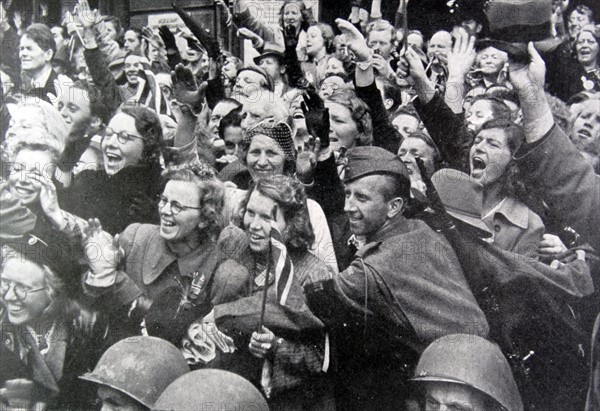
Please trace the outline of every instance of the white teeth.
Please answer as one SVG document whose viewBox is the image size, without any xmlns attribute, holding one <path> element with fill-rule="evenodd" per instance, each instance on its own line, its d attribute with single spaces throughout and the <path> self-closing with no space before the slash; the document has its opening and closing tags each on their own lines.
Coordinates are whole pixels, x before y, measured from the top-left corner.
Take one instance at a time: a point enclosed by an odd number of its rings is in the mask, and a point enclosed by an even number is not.
<svg viewBox="0 0 600 411">
<path fill-rule="evenodd" d="M 168 221 L 162 220 L 162 225 L 167 227 L 171 227 L 175 226 L 175 223 Z"/>
<path fill-rule="evenodd" d="M 8 306 L 9 311 L 14 312 L 18 312 L 22 310 L 24 308 L 22 307 L 11 304 L 6 305 Z"/>
</svg>

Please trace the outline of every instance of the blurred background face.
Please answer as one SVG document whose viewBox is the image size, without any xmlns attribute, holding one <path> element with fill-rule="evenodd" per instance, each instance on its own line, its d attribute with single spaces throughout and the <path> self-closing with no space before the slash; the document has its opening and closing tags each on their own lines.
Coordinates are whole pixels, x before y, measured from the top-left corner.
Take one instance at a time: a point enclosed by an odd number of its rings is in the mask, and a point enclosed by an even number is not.
<svg viewBox="0 0 600 411">
<path fill-rule="evenodd" d="M 583 65 L 586 66 L 597 64 L 597 60 L 598 56 L 599 48 L 597 40 L 594 37 L 590 31 L 585 30 L 580 32 L 577 38 L 577 41 L 575 47 L 578 61 Z"/>
<path fill-rule="evenodd" d="M 105 26 L 107 35 L 108 35 L 108 39 L 113 41 L 117 41 L 118 37 L 118 34 L 116 30 L 115 26 L 113 22 L 106 22 Z"/>
<path fill-rule="evenodd" d="M 241 127 L 234 126 L 230 126 L 225 128 L 223 138 L 225 142 L 225 154 L 238 156 L 239 152 L 239 144 L 241 143 L 243 136 L 243 131 Z"/>
<path fill-rule="evenodd" d="M 401 159 L 406 166 L 408 170 L 411 180 L 416 179 L 420 179 L 420 171 L 416 162 L 417 157 L 422 159 L 430 177 L 435 171 L 435 164 L 434 160 L 435 156 L 435 150 L 431 147 L 423 140 L 419 138 L 410 137 L 404 139 L 399 149 L 398 154 Z"/>
<path fill-rule="evenodd" d="M 410 133 L 417 131 L 419 126 L 419 120 L 415 117 L 411 115 L 407 114 L 400 114 L 391 121 L 394 126 L 400 133 L 404 139 L 408 137 Z"/>
<path fill-rule="evenodd" d="M 26 35 L 21 37 L 19 48 L 19 55 L 21 63 L 21 69 L 30 72 L 35 72 L 44 67 L 46 63 L 49 63 L 52 58 L 52 50 L 43 51 L 37 43 Z"/>
<path fill-rule="evenodd" d="M 325 99 L 332 95 L 341 88 L 345 87 L 345 82 L 341 77 L 335 76 L 330 76 L 323 80 L 319 92 L 320 98 Z"/>
<path fill-rule="evenodd" d="M 410 35 L 409 33 L 407 40 L 408 46 L 421 50 L 423 49 L 424 41 L 423 36 L 415 33 L 411 33 Z"/>
<path fill-rule="evenodd" d="M 493 119 L 493 113 L 490 101 L 482 100 L 478 100 L 472 104 L 468 110 L 465 115 L 465 119 L 467 126 L 469 130 L 475 133 L 479 132 L 483 124 L 488 121 Z"/>
<path fill-rule="evenodd" d="M 282 76 L 282 66 L 280 61 L 277 57 L 271 56 L 266 56 L 261 58 L 259 62 L 259 66 L 263 69 L 276 81 L 280 81 Z"/>
<path fill-rule="evenodd" d="M 579 12 L 578 10 L 574 10 L 569 17 L 567 21 L 567 26 L 569 34 L 572 39 L 576 39 L 575 38 L 580 31 L 582 27 L 589 24 L 593 24 L 588 15 L 584 13 Z"/>
<path fill-rule="evenodd" d="M 141 71 L 143 71 L 142 58 L 136 55 L 130 55 L 125 59 L 124 66 L 124 70 L 128 84 L 132 86 L 139 84 L 139 76 Z"/>
<path fill-rule="evenodd" d="M 498 74 L 502 70 L 504 66 L 507 61 L 507 54 L 504 52 L 499 50 L 492 47 L 488 47 L 480 51 L 477 55 L 477 64 L 483 74 Z"/>
<path fill-rule="evenodd" d="M 427 50 L 427 55 L 430 60 L 434 57 L 439 57 L 446 58 L 448 53 L 449 53 L 452 45 L 452 38 L 450 33 L 443 31 L 441 31 L 434 34 L 429 42 Z"/>
<path fill-rule="evenodd" d="M 392 36 L 389 31 L 374 31 L 369 32 L 368 39 L 368 46 L 379 54 L 385 59 L 391 58 L 389 57 L 393 47 Z"/>
<path fill-rule="evenodd" d="M 349 149 L 355 146 L 359 135 L 358 125 L 352 117 L 351 111 L 346 107 L 340 104 L 329 101 L 325 101 L 325 107 L 329 109 L 330 121 L 330 146 L 334 151 L 338 151 L 343 147 Z"/>
<path fill-rule="evenodd" d="M 12 167 L 9 177 L 8 175 L 9 188 L 12 194 L 22 200 L 23 205 L 28 205 L 33 203 L 38 200 L 41 187 L 38 181 L 42 178 L 48 180 L 52 179 L 56 168 L 52 155 L 49 151 L 33 150 L 25 148 L 20 150 L 13 160 Z"/>
<path fill-rule="evenodd" d="M 597 142 L 600 137 L 600 112 L 592 106 L 584 109 L 578 117 L 574 121 L 570 137 L 574 144 L 580 149 L 585 147 L 595 141 Z"/>
<path fill-rule="evenodd" d="M 78 123 L 83 124 L 89 121 L 92 115 L 89 103 L 89 98 L 86 91 L 79 88 L 72 87 L 69 93 L 61 93 L 60 98 L 56 106 L 57 110 L 60 112 L 68 127 L 69 131 L 74 124 Z"/>
<path fill-rule="evenodd" d="M 286 5 L 283 11 L 283 22 L 286 27 L 291 25 L 295 27 L 299 27 L 301 22 L 302 17 L 300 9 L 301 5 L 297 2 L 293 2 Z"/>
<path fill-rule="evenodd" d="M 125 32 L 124 39 L 124 48 L 126 51 L 130 51 L 139 53 L 140 52 L 141 42 L 136 32 L 132 31 L 133 30 L 129 30 Z"/>
<path fill-rule="evenodd" d="M 335 74 L 346 74 L 345 71 L 342 61 L 334 57 L 330 57 L 327 61 L 325 72 L 326 75 Z"/>
<path fill-rule="evenodd" d="M 311 57 L 316 57 L 323 49 L 324 51 L 325 45 L 324 40 L 320 29 L 316 26 L 312 26 L 307 30 L 307 34 L 306 51 L 307 55 Z"/>
</svg>

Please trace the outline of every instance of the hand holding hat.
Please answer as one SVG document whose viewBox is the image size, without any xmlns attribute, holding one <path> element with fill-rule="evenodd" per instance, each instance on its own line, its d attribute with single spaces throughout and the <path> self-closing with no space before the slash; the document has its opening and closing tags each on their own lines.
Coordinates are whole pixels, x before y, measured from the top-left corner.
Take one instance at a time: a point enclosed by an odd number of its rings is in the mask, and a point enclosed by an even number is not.
<svg viewBox="0 0 600 411">
<path fill-rule="evenodd" d="M 544 88 L 546 68 L 544 61 L 536 49 L 533 42 L 529 42 L 527 48 L 529 55 L 529 64 L 524 64 L 509 59 L 509 80 L 515 89 L 520 93 L 527 92 L 531 92 L 535 93 L 539 92 L 543 93 Z M 534 98 L 536 97 L 530 94 L 529 93 L 528 98 Z"/>
</svg>

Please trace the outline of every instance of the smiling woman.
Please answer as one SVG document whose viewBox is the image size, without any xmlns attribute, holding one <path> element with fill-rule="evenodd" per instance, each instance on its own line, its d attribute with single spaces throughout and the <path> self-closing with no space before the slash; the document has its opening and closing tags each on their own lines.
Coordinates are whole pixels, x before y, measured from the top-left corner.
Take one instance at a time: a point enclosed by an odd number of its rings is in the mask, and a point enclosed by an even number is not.
<svg viewBox="0 0 600 411">
<path fill-rule="evenodd" d="M 106 324 L 97 316 L 101 337 L 97 339 L 92 331 L 83 331 L 73 320 L 86 314 L 74 301 L 68 298 L 65 285 L 56 273 L 61 269 L 55 258 L 51 258 L 45 242 L 36 237 L 28 235 L 2 247 L 2 265 L 0 269 L 0 325 L 3 331 L 3 336 L 0 342 L 0 388 L 3 406 L 22 409 L 35 409 L 34 404 L 39 403 L 51 409 L 91 409 L 95 400 L 93 389 L 78 382 L 78 376 L 93 365 L 97 361 L 102 343 L 107 336 Z"/>
<path fill-rule="evenodd" d="M 64 195 L 64 209 L 80 217 L 87 219 L 96 217 L 102 221 L 104 229 L 113 234 L 120 232 L 133 222 L 158 223 L 158 214 L 155 207 L 155 200 L 161 188 L 160 179 L 159 147 L 162 142 L 162 130 L 158 116 L 147 107 L 136 105 L 126 105 L 111 118 L 102 139 L 101 147 L 104 165 L 103 170 L 85 170 L 77 175 L 73 184 Z"/>
</svg>

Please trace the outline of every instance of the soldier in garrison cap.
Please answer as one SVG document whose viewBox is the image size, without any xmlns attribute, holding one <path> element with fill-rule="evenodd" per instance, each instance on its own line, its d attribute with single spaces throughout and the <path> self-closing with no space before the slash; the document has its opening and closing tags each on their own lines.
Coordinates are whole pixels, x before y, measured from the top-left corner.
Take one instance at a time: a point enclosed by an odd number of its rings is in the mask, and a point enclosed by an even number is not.
<svg viewBox="0 0 600 411">
<path fill-rule="evenodd" d="M 349 151 L 348 166 L 345 175 L 345 209 L 353 235 L 364 237 L 365 243 L 358 251 L 351 265 L 336 277 L 305 287 L 310 307 L 330 328 L 335 337 L 339 360 L 338 373 L 338 397 L 346 409 L 366 410 L 375 409 L 381 410 L 402 408 L 408 392 L 408 381 L 420 355 L 427 345 L 443 335 L 458 333 L 487 336 L 488 324 L 468 285 L 456 256 L 446 239 L 419 220 L 408 220 L 403 214 L 409 197 L 410 179 L 406 168 L 400 158 L 383 149 L 375 147 L 358 147 Z"/>
</svg>

